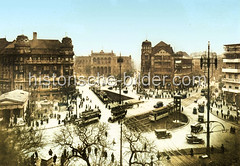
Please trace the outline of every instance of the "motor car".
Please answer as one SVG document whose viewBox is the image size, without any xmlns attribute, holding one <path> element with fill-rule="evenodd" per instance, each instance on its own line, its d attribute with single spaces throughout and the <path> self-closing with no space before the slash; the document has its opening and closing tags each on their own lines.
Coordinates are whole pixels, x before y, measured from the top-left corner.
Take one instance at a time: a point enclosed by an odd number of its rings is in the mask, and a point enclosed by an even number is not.
<svg viewBox="0 0 240 166">
<path fill-rule="evenodd" d="M 124 88 L 123 93 L 127 94 L 129 92 L 127 91 L 129 90 L 125 89 Z"/>
<path fill-rule="evenodd" d="M 203 113 L 199 113 L 198 116 L 198 122 L 199 122 L 203 123 L 204 121 L 204 114 Z"/>
<path fill-rule="evenodd" d="M 163 103 L 164 102 L 161 101 L 157 102 L 154 106 L 154 108 L 158 108 L 163 107 Z"/>
<path fill-rule="evenodd" d="M 181 93 L 182 99 L 188 98 L 187 97 L 187 93 L 183 93 L 182 95 Z"/>
<path fill-rule="evenodd" d="M 194 133 L 198 133 L 203 130 L 203 126 L 201 124 L 197 123 L 193 124 L 191 126 L 191 132 Z"/>
<path fill-rule="evenodd" d="M 191 134 L 187 134 L 186 137 L 187 143 L 192 144 L 200 144 L 204 143 L 204 140 L 202 138 L 195 136 Z"/>
<path fill-rule="evenodd" d="M 107 88 L 110 90 L 112 90 L 114 88 L 111 86 Z"/>
<path fill-rule="evenodd" d="M 193 114 L 197 114 L 197 108 L 195 106 L 193 109 Z"/>
<path fill-rule="evenodd" d="M 172 136 L 170 132 L 165 129 L 155 129 L 155 133 L 158 139 L 172 138 L 170 137 Z"/>
</svg>

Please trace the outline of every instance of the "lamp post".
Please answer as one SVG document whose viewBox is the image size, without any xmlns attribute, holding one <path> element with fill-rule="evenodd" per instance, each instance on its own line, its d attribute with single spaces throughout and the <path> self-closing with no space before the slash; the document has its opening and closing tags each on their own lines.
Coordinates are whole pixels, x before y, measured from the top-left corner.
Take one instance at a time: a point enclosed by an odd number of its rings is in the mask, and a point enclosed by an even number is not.
<svg viewBox="0 0 240 166">
<path fill-rule="evenodd" d="M 119 83 L 120 81 L 119 88 L 119 96 L 120 94 L 119 99 L 120 109 L 122 109 L 121 105 L 122 105 L 121 89 L 122 84 L 121 73 L 121 65 L 123 61 L 123 57 L 122 59 L 121 54 L 120 52 L 120 56 L 117 60 L 117 63 L 119 63 L 120 74 L 120 78 Z M 122 121 L 120 118 L 119 122 L 120 120 L 120 166 L 122 166 Z"/>
<path fill-rule="evenodd" d="M 208 51 L 207 58 L 205 58 L 201 57 L 200 62 L 201 70 L 203 65 L 203 64 L 207 64 L 207 82 L 208 86 L 207 84 L 208 89 L 207 98 L 207 143 L 206 152 L 209 157 L 210 157 L 210 122 L 209 118 L 210 114 L 210 64 L 215 64 L 215 68 L 217 68 L 217 57 L 215 57 L 215 60 L 211 62 L 210 61 L 210 43 L 208 40 Z"/>
</svg>

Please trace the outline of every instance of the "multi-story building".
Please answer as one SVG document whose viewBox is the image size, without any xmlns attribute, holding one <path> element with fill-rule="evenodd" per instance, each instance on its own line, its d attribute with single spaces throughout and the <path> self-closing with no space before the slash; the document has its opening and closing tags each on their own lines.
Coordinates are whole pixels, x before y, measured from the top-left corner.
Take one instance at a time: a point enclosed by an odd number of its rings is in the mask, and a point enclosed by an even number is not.
<svg viewBox="0 0 240 166">
<path fill-rule="evenodd" d="M 117 63 L 117 59 L 119 58 L 113 51 L 109 52 L 105 52 L 102 50 L 99 52 L 91 52 L 91 55 L 87 56 L 76 56 L 75 59 L 75 70 L 77 74 L 77 75 L 88 76 L 92 75 L 93 76 L 97 76 L 99 72 L 100 77 L 102 75 L 107 76 L 111 75 L 115 76 L 119 74 L 119 64 Z M 131 55 L 129 56 L 120 56 L 123 58 L 122 69 L 122 73 L 125 72 L 127 72 L 127 74 L 131 73 L 133 70 L 133 66 L 132 62 Z"/>
<path fill-rule="evenodd" d="M 225 51 L 223 59 L 223 69 L 222 67 L 223 79 L 224 85 L 222 89 L 226 97 L 227 102 L 231 102 L 229 103 L 235 102 L 240 108 L 240 44 L 227 44 L 229 45 L 224 45 Z"/>
<path fill-rule="evenodd" d="M 21 35 L 17 36 L 16 40 L 9 42 L 5 39 L 0 39 L 0 89 L 1 93 L 5 93 L 12 90 L 19 89 L 24 90 L 30 92 L 32 91 L 37 92 L 38 99 L 51 98 L 49 99 L 60 98 L 61 96 L 60 90 L 62 85 L 63 78 L 64 76 L 67 82 L 68 78 L 73 75 L 73 63 L 74 65 L 73 57 L 74 55 L 72 41 L 70 37 L 64 37 L 61 42 L 59 40 L 55 40 L 37 39 L 37 34 L 35 31 L 33 34 L 33 39 L 29 40 L 27 36 Z M 61 85 L 60 87 L 59 81 Z"/>
<path fill-rule="evenodd" d="M 153 47 L 150 41 L 146 40 L 147 41 L 142 42 L 141 57 L 141 72 L 142 78 L 147 75 L 150 75 L 150 83 L 147 84 L 151 87 L 153 87 L 152 79 L 154 76 L 158 76 L 160 78 L 160 82 L 158 81 L 154 81 L 155 85 L 160 83 L 159 88 L 172 89 L 176 87 L 173 87 L 173 80 L 174 76 L 181 76 L 190 74 L 192 71 L 192 58 L 191 58 L 182 53 L 184 52 L 178 52 L 178 54 L 175 54 L 171 46 L 162 41 Z M 149 80 L 147 81 L 145 78 L 145 86 Z"/>
<path fill-rule="evenodd" d="M 155 76 L 159 76 L 161 80 L 160 82 L 155 80 L 155 84 L 159 84 L 163 79 L 163 75 L 165 78 L 165 86 L 162 82 L 160 86 L 160 87 L 164 87 L 168 89 L 171 88 L 171 79 L 173 78 L 174 70 L 173 65 L 174 67 L 174 56 L 173 58 L 174 53 L 172 47 L 162 41 L 153 47 L 152 46 L 150 41 L 146 40 L 147 41 L 142 42 L 141 56 L 141 75 L 144 76 L 149 75 L 150 72 L 150 86 L 152 86 L 152 78 Z M 145 86 L 147 82 L 145 78 Z"/>
</svg>

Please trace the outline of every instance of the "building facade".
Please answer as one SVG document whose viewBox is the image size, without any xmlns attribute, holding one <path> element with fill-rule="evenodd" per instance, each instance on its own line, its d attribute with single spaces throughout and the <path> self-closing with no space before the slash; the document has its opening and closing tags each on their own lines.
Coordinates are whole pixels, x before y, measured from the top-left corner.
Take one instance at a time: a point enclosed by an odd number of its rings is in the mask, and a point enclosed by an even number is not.
<svg viewBox="0 0 240 166">
<path fill-rule="evenodd" d="M 152 87 L 153 77 L 156 76 L 160 77 L 160 81 L 154 81 L 154 85 L 158 85 L 158 88 L 165 89 L 173 89 L 173 80 L 174 76 L 178 76 L 182 77 L 183 75 L 187 75 L 191 73 L 192 73 L 192 58 L 188 57 L 183 54 L 183 52 L 179 52 L 175 54 L 171 46 L 162 41 L 153 47 L 150 41 L 146 40 L 146 41 L 142 42 L 141 57 L 141 76 L 143 77 L 147 75 L 149 75 L 151 79 L 150 80 L 150 84 L 148 83 L 149 86 Z M 145 80 L 145 86 L 149 81 Z M 163 84 L 163 80 L 165 80 L 164 82 Z"/>
<path fill-rule="evenodd" d="M 222 67 L 223 79 L 224 85 L 222 89 L 226 97 L 227 102 L 232 103 L 232 102 L 235 103 L 240 107 L 240 44 L 227 44 L 229 45 L 224 45 L 225 53 L 224 52 L 223 63 L 223 69 Z"/>
<path fill-rule="evenodd" d="M 66 80 L 73 75 L 73 63 L 74 65 L 73 57 L 74 55 L 72 41 L 70 37 L 64 37 L 61 42 L 58 40 L 54 40 L 38 39 L 36 31 L 33 34 L 33 39 L 29 40 L 27 36 L 21 35 L 17 36 L 16 40 L 9 42 L 5 39 L 0 39 L 0 85 L 1 93 L 5 93 L 17 89 L 24 90 L 29 92 L 33 91 L 37 93 L 37 98 L 40 99 L 48 98 L 49 99 L 56 99 L 61 98 L 62 95 L 60 90 L 64 80 L 62 77 L 65 77 Z M 60 87 L 59 81 L 61 85 Z"/>
<path fill-rule="evenodd" d="M 110 76 L 110 75 L 115 76 L 119 74 L 119 65 L 117 62 L 117 58 L 118 60 L 119 56 L 116 56 L 116 54 L 112 52 L 105 52 L 102 50 L 99 52 L 91 52 L 91 55 L 87 56 L 76 56 L 75 59 L 75 70 L 77 75 L 86 76 L 97 76 L 99 72 L 99 75 Z M 121 56 L 123 58 L 122 69 L 122 73 L 125 72 L 129 73 L 133 71 L 133 66 L 132 62 L 131 55 L 129 56 Z"/>
<path fill-rule="evenodd" d="M 14 118 L 20 118 L 25 119 L 25 114 L 28 104 L 28 99 L 29 95 L 28 92 L 21 90 L 14 90 L 0 95 L 0 118 L 3 118 L 4 121 L 8 123 L 11 122 L 13 125 Z"/>
</svg>

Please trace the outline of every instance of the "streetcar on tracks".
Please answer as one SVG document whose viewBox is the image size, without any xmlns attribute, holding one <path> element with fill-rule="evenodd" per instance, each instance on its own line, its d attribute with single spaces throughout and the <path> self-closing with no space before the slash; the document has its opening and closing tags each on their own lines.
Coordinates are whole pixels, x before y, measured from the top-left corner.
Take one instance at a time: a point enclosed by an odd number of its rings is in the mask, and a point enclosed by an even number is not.
<svg viewBox="0 0 240 166">
<path fill-rule="evenodd" d="M 106 92 L 102 91 L 101 90 L 100 95 L 101 98 L 104 102 L 108 101 L 108 97 Z"/>
<path fill-rule="evenodd" d="M 169 114 L 169 107 L 168 105 L 163 107 L 162 107 L 152 110 L 152 111 L 149 116 L 149 120 L 153 122 L 168 116 Z"/>
<path fill-rule="evenodd" d="M 111 117 L 109 117 L 108 122 L 113 123 L 119 120 L 124 118 L 126 116 L 127 112 L 127 110 L 120 106 L 118 107 L 116 109 L 116 107 L 112 109 L 111 110 Z"/>
</svg>

